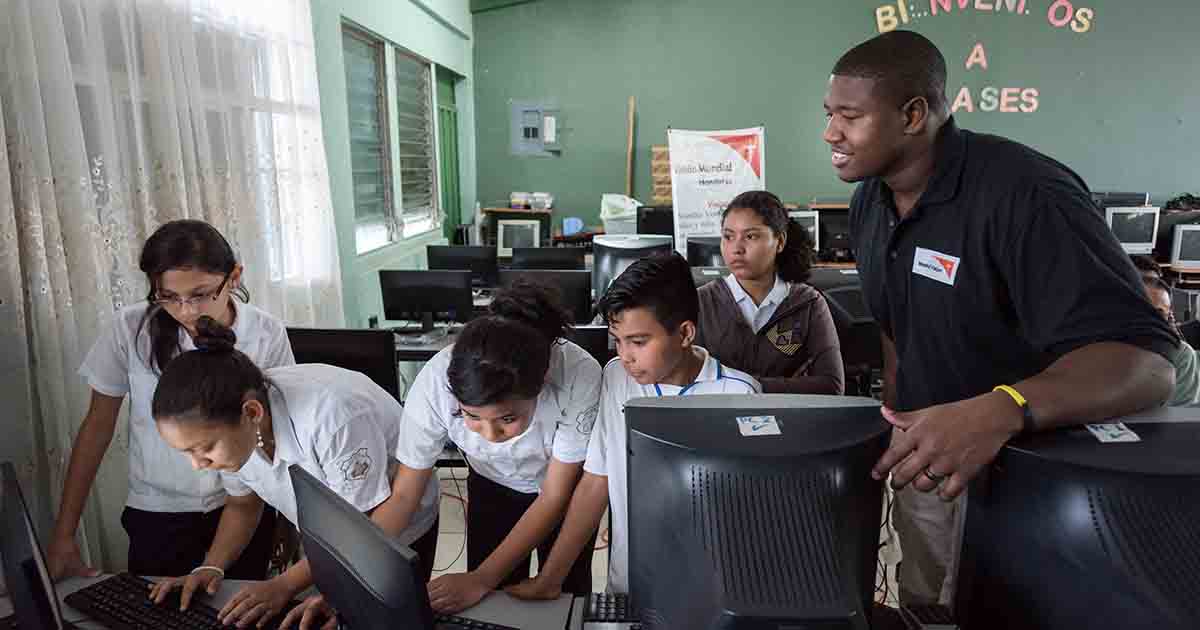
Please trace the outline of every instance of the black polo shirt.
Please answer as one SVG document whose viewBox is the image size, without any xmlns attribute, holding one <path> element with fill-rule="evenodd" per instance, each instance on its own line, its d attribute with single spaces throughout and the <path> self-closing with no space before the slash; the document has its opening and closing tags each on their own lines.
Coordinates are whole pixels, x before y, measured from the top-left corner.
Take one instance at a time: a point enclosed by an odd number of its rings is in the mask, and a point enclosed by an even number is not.
<svg viewBox="0 0 1200 630">
<path fill-rule="evenodd" d="M 1066 166 L 1023 145 L 999 137 L 957 129 L 952 117 L 938 133 L 935 174 L 909 217 L 899 221 L 890 189 L 880 178 L 864 179 L 855 192 L 850 208 L 851 235 L 864 295 L 882 330 L 894 340 L 898 356 L 897 407 L 912 410 L 972 397 L 1039 373 L 1058 358 L 1082 346 L 1101 341 L 1122 341 L 1169 357 L 1177 342 L 1166 324 L 1150 304 L 1132 264 L 1091 201 L 1085 182 Z"/>
</svg>

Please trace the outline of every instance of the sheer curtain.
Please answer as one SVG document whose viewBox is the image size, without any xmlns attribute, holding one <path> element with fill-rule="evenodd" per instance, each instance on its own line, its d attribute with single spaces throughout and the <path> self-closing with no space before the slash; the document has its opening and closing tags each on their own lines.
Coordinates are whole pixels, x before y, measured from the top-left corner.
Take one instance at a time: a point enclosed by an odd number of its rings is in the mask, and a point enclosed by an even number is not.
<svg viewBox="0 0 1200 630">
<path fill-rule="evenodd" d="M 182 217 L 208 220 L 230 239 L 243 262 L 253 303 L 295 325 L 340 326 L 343 320 L 339 267 L 321 129 L 309 0 L 0 0 L 0 270 L 0 428 L 0 460 L 16 461 L 30 507 L 45 534 L 50 513 L 56 509 L 72 439 L 86 411 L 89 392 L 75 373 L 85 353 L 117 309 L 143 299 L 148 288 L 136 265 L 141 242 L 162 223 Z M 110 571 L 124 567 L 126 540 L 118 521 L 127 488 L 127 424 L 122 421 L 101 471 L 81 527 L 86 558 Z"/>
</svg>

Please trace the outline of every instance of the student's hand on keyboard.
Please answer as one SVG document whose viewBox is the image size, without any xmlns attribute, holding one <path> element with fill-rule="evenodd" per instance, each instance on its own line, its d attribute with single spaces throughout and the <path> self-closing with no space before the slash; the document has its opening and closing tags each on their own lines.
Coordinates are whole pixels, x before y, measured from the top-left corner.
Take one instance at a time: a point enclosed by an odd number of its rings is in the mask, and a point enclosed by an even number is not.
<svg viewBox="0 0 1200 630">
<path fill-rule="evenodd" d="M 555 584 L 539 579 L 539 577 L 529 578 L 517 584 L 505 588 L 506 592 L 515 598 L 526 600 L 551 600 L 558 599 L 562 593 L 561 584 Z"/>
<path fill-rule="evenodd" d="M 493 589 L 493 585 L 488 584 L 475 572 L 442 575 L 429 583 L 428 592 L 431 606 L 437 613 L 451 614 L 459 612 L 476 604 Z"/>
<path fill-rule="evenodd" d="M 214 570 L 202 570 L 186 576 L 162 579 L 153 586 L 149 593 L 149 598 L 157 604 L 161 604 L 174 589 L 181 589 L 181 610 L 186 610 L 190 604 L 193 596 L 198 589 L 211 595 L 216 593 L 222 580 L 222 576 Z"/>
<path fill-rule="evenodd" d="M 249 584 L 238 591 L 218 613 L 218 619 L 222 624 L 235 625 L 240 628 L 261 627 L 272 618 L 284 610 L 296 593 L 282 575 L 268 580 Z"/>
<path fill-rule="evenodd" d="M 279 625 L 280 630 L 287 630 L 298 625 L 299 630 L 336 630 L 338 623 L 336 612 L 326 601 L 323 595 L 317 594 L 308 597 L 299 605 L 292 609 Z"/>
</svg>

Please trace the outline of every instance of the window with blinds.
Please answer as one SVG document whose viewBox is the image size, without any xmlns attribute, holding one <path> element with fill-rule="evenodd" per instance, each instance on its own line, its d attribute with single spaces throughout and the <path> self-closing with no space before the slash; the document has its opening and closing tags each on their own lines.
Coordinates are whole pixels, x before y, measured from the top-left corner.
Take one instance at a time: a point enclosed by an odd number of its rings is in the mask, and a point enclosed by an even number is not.
<svg viewBox="0 0 1200 630">
<path fill-rule="evenodd" d="M 397 150 L 396 159 L 399 165 L 401 202 L 399 212 L 406 235 L 425 231 L 434 227 L 437 210 L 437 171 L 434 145 L 435 137 L 430 63 L 397 49 L 395 59 Z"/>
</svg>

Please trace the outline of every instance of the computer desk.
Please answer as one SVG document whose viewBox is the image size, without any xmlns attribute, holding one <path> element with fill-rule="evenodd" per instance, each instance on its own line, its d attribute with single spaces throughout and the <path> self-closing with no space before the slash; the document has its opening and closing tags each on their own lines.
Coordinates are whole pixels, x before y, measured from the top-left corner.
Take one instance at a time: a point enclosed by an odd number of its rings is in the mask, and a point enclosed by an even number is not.
<svg viewBox="0 0 1200 630">
<path fill-rule="evenodd" d="M 463 617 L 500 624 L 525 630 L 562 630 L 566 628 L 573 598 L 567 594 L 554 601 L 521 601 L 497 590 L 487 597 L 477 605 L 457 615 Z M 56 589 L 65 621 L 72 623 L 84 630 L 102 630 L 106 627 L 89 620 L 85 615 L 61 603 L 63 597 L 107 577 L 103 576 L 95 578 L 72 578 L 59 583 Z M 219 591 L 207 602 L 219 609 L 244 585 L 250 582 L 237 580 L 222 581 Z M 13 611 L 8 596 L 0 598 L 0 618 L 11 615 Z M 581 626 L 572 619 L 571 628 L 577 628 Z"/>
</svg>

